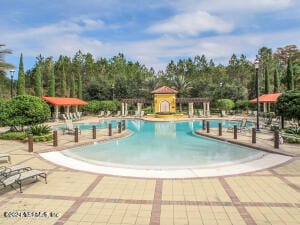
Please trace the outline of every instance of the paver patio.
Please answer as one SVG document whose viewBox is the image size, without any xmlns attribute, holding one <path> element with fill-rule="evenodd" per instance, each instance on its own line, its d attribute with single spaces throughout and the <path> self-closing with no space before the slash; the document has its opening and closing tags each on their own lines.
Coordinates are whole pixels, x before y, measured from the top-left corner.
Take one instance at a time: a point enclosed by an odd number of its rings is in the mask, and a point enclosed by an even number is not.
<svg viewBox="0 0 300 225">
<path fill-rule="evenodd" d="M 66 224 L 70 225 L 77 224 L 122 224 L 127 225 L 160 224 L 164 225 L 175 224 L 193 224 L 197 225 L 206 224 L 210 225 L 215 224 L 223 225 L 228 224 L 238 225 L 243 224 L 300 224 L 300 154 L 295 155 L 292 160 L 276 167 L 260 171 L 232 176 L 205 178 L 181 179 L 150 179 L 121 177 L 77 171 L 53 164 L 40 157 L 36 152 L 54 149 L 51 144 L 35 144 L 35 153 L 28 153 L 27 148 L 27 143 L 16 142 L 0 140 L 1 153 L 10 153 L 12 157 L 12 164 L 21 163 L 38 169 L 42 169 L 48 172 L 48 185 L 41 180 L 33 183 L 27 182 L 24 186 L 24 192 L 19 194 L 18 189 L 3 189 L 0 196 L 0 224 Z M 6 217 L 11 212 L 47 212 L 48 217 L 18 217 Z M 68 146 L 74 145 L 71 135 L 60 136 L 60 142 Z M 81 139 L 91 135 L 82 133 Z M 8 165 L 3 160 L 0 165 Z"/>
</svg>

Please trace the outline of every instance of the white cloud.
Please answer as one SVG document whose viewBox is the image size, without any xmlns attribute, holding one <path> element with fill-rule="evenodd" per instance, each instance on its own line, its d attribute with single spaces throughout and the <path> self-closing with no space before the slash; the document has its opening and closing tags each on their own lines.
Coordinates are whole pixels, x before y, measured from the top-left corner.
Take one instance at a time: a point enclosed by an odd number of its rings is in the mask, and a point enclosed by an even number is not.
<svg viewBox="0 0 300 225">
<path fill-rule="evenodd" d="M 206 12 L 202 11 L 195 11 L 197 12 L 184 13 L 176 15 L 173 17 L 162 22 L 160 22 L 147 29 L 151 32 L 162 33 L 169 33 L 185 35 L 190 35 L 194 36 L 202 32 L 213 31 L 219 33 L 225 33 L 230 32 L 233 28 L 233 23 L 226 22 L 219 18 L 211 15 Z"/>
<path fill-rule="evenodd" d="M 176 0 L 171 4 L 176 10 L 181 11 L 193 11 L 201 9 L 205 9 L 206 11 L 211 12 L 228 13 L 228 12 L 237 14 L 246 13 L 260 12 L 267 11 L 282 10 L 296 4 L 297 0 L 250 0 L 246 1 L 240 0 L 200 0 L 202 1 L 196 0 Z"/>
<path fill-rule="evenodd" d="M 13 51 L 18 54 L 21 52 L 28 56 L 37 56 L 38 54 L 49 55 L 54 55 L 56 56 L 62 54 L 71 55 L 80 49 L 91 52 L 96 48 L 102 45 L 102 42 L 91 38 L 82 38 L 80 35 L 86 31 L 94 30 L 98 30 L 103 28 L 104 24 L 101 20 L 95 20 L 87 18 L 76 18 L 67 21 L 67 20 L 55 23 L 33 28 L 29 28 L 25 30 L 15 30 L 10 32 L 3 35 L 3 39 L 8 41 L 6 41 L 8 46 L 14 46 Z"/>
</svg>

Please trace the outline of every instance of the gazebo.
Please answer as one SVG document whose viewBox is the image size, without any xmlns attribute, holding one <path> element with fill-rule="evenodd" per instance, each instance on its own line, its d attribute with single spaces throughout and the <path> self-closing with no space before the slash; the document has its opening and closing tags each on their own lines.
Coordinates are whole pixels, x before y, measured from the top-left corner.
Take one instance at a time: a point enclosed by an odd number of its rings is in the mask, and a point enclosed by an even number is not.
<svg viewBox="0 0 300 225">
<path fill-rule="evenodd" d="M 278 98 L 281 94 L 282 93 L 274 93 L 272 94 L 265 94 L 258 97 L 258 101 L 259 103 L 263 103 L 264 107 L 263 110 L 264 108 L 263 112 L 267 112 L 268 111 L 267 108 L 267 104 L 272 103 L 276 103 Z M 257 98 L 255 98 L 249 101 L 252 103 L 256 103 L 257 102 Z"/>
<path fill-rule="evenodd" d="M 75 106 L 75 111 L 78 112 L 78 106 L 80 106 L 87 105 L 88 103 L 80 99 L 76 98 L 55 97 L 49 97 L 43 96 L 42 99 L 49 104 L 53 105 L 55 109 L 54 111 L 54 115 L 53 116 L 56 121 L 58 119 L 59 111 L 59 107 L 66 107 L 66 113 L 69 113 L 70 109 L 70 106 Z"/>
</svg>

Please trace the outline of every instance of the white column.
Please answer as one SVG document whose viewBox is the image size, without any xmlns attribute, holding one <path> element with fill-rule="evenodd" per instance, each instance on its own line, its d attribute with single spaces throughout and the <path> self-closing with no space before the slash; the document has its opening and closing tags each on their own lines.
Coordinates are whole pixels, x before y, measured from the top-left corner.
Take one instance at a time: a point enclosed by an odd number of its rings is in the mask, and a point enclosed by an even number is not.
<svg viewBox="0 0 300 225">
<path fill-rule="evenodd" d="M 189 116 L 193 116 L 194 114 L 193 103 L 188 103 L 189 107 Z"/>
<path fill-rule="evenodd" d="M 125 113 L 127 111 L 128 113 L 128 103 L 125 103 Z"/>
<path fill-rule="evenodd" d="M 263 105 L 263 112 L 267 112 L 267 103 L 264 102 Z"/>
<path fill-rule="evenodd" d="M 207 102 L 207 116 L 210 116 L 210 102 Z"/>
<path fill-rule="evenodd" d="M 75 111 L 77 114 L 78 110 L 78 105 L 76 105 L 75 107 Z"/>
<path fill-rule="evenodd" d="M 70 111 L 70 106 L 67 106 L 66 111 L 66 113 L 69 113 Z"/>
<path fill-rule="evenodd" d="M 203 102 L 203 113 L 205 117 L 207 115 L 206 110 L 206 102 Z"/>
<path fill-rule="evenodd" d="M 142 110 L 142 103 L 137 103 L 138 111 L 139 116 Z"/>
<path fill-rule="evenodd" d="M 125 108 L 123 101 L 121 104 L 122 109 L 121 107 L 122 113 L 121 115 L 124 116 L 125 114 L 124 108 Z"/>
<path fill-rule="evenodd" d="M 59 108 L 58 106 L 55 106 L 55 115 L 54 116 L 56 122 L 58 120 Z"/>
</svg>

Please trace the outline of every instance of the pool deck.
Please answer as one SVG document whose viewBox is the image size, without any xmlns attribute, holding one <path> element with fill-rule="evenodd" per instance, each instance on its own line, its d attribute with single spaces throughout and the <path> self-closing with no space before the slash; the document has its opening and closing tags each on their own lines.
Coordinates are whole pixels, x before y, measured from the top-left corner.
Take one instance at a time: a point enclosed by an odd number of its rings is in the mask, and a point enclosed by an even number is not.
<svg viewBox="0 0 300 225">
<path fill-rule="evenodd" d="M 204 178 L 167 179 L 155 178 L 137 178 L 116 176 L 86 172 L 75 170 L 52 163 L 42 158 L 38 153 L 55 151 L 75 146 L 92 143 L 91 131 L 84 131 L 79 137 L 79 143 L 74 143 L 74 135 L 59 135 L 59 146 L 54 148 L 51 142 L 34 144 L 34 153 L 29 153 L 27 143 L 0 140 L 0 153 L 10 153 L 12 157 L 12 164 L 24 164 L 33 168 L 48 171 L 48 185 L 42 179 L 37 182 L 25 184 L 23 194 L 11 188 L 3 189 L 0 196 L 0 224 L 83 224 L 122 224 L 126 225 L 161 224 L 193 224 L 197 225 L 206 224 L 210 225 L 217 224 L 223 225 L 230 224 L 300 224 L 300 154 L 299 145 L 281 144 L 279 150 L 293 155 L 292 159 L 280 165 L 255 172 L 224 176 Z M 4 217 L 4 212 L 47 212 L 50 216 L 46 218 L 42 217 L 32 218 Z M 273 150 L 272 134 L 260 134 L 256 145 Z M 107 131 L 98 131 L 97 136 L 97 141 L 108 140 Z M 238 136 L 238 141 L 248 142 L 250 137 L 246 134 Z M 233 134 L 224 130 L 222 138 L 232 140 Z M 97 118 L 87 118 L 84 122 L 94 122 L 100 120 Z M 113 137 L 130 135 L 130 132 L 125 132 L 120 135 L 115 132 Z M 215 129 L 211 131 L 210 135 L 218 137 Z M 1 161 L 1 165 L 7 165 L 6 161 Z"/>
</svg>

